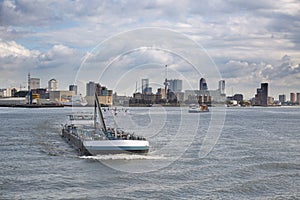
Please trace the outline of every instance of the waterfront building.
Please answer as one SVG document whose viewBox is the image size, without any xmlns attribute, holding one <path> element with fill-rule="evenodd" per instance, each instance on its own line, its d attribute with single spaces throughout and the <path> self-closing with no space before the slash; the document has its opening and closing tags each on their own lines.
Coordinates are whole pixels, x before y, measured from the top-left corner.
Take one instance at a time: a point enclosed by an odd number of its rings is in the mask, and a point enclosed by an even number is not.
<svg viewBox="0 0 300 200">
<path fill-rule="evenodd" d="M 261 83 L 261 88 L 257 88 L 257 92 L 255 96 L 254 105 L 259 106 L 268 106 L 268 83 Z"/>
<path fill-rule="evenodd" d="M 48 91 L 56 91 L 58 88 L 58 81 L 57 80 L 53 78 L 54 79 L 49 80 L 48 83 Z M 33 89 L 32 87 L 31 89 Z"/>
<path fill-rule="evenodd" d="M 100 84 L 99 83 L 95 83 L 95 92 L 98 96 L 103 95 L 101 94 L 106 92 L 107 91 L 103 91 L 102 93 L 102 88 Z M 95 95 L 90 95 L 93 96 Z M 105 88 L 103 89 L 105 90 Z"/>
<path fill-rule="evenodd" d="M 268 102 L 268 105 L 274 105 L 275 102 L 273 97 L 269 97 L 267 98 L 268 100 L 267 104 Z"/>
<path fill-rule="evenodd" d="M 200 90 L 185 90 L 184 98 L 185 102 L 185 103 L 190 104 L 192 104 L 199 103 L 199 100 L 202 101 L 201 103 L 204 103 L 204 96 L 209 98 L 209 99 L 213 99 L 212 98 L 210 94 L 210 91 Z M 208 98 L 205 98 L 207 99 L 208 99 Z M 202 100 L 203 98 L 203 101 Z"/>
<path fill-rule="evenodd" d="M 225 82 L 224 80 L 220 80 L 219 83 L 219 88 L 215 90 L 208 90 L 207 84 L 205 79 L 201 77 L 199 85 L 199 90 L 185 90 L 185 92 L 184 99 L 187 104 L 196 103 L 198 100 L 203 98 L 207 96 L 207 98 L 209 102 L 218 103 L 223 103 L 226 101 L 225 86 Z"/>
<path fill-rule="evenodd" d="M 149 105 L 148 106 L 153 104 L 153 101 L 154 103 L 156 99 L 156 95 L 152 94 L 143 94 L 139 92 L 135 92 L 137 93 L 134 93 L 132 98 L 130 98 L 129 103 L 129 105 L 134 106 L 140 105 L 141 106 L 145 106 Z"/>
<path fill-rule="evenodd" d="M 292 103 L 296 103 L 296 94 L 294 93 L 290 93 L 290 102 Z"/>
<path fill-rule="evenodd" d="M 152 94 L 152 87 L 147 87 L 146 89 L 145 87 L 144 94 L 148 95 Z"/>
<path fill-rule="evenodd" d="M 130 97 L 124 96 L 120 96 L 115 92 L 113 95 L 113 105 L 116 106 L 123 106 L 128 107 L 129 105 L 129 103 Z"/>
<path fill-rule="evenodd" d="M 105 105 L 109 105 L 110 107 L 113 103 L 113 92 L 112 90 L 108 90 L 105 86 L 102 86 L 98 83 L 96 83 L 92 81 L 90 81 L 86 86 L 86 99 L 87 101 L 89 106 L 95 105 L 94 104 L 94 98 L 95 92 L 99 98 L 100 104 Z"/>
<path fill-rule="evenodd" d="M 285 94 L 281 94 L 280 96 L 279 94 L 279 102 L 282 104 L 286 102 L 286 95 Z"/>
<path fill-rule="evenodd" d="M 225 94 L 225 80 L 220 80 L 219 83 L 219 89 L 221 94 Z"/>
<path fill-rule="evenodd" d="M 40 78 L 29 78 L 29 81 L 30 89 L 36 89 L 40 88 Z"/>
<path fill-rule="evenodd" d="M 156 96 L 157 94 L 157 101 L 161 101 L 163 98 L 164 100 L 167 99 L 167 95 L 165 89 L 163 88 L 158 88 L 157 91 Z"/>
<path fill-rule="evenodd" d="M 208 90 L 208 87 L 205 79 L 203 78 L 201 78 L 199 82 L 199 90 L 204 90 L 204 91 Z"/>
<path fill-rule="evenodd" d="M 31 89 L 32 94 L 34 94 L 38 95 L 40 99 L 49 99 L 49 93 L 47 93 L 47 89 L 45 88 L 39 88 L 37 89 Z"/>
<path fill-rule="evenodd" d="M 69 85 L 69 91 L 74 91 L 75 95 L 77 95 L 77 89 L 78 89 L 77 85 L 71 84 L 73 85 Z"/>
<path fill-rule="evenodd" d="M 88 81 L 90 82 L 86 84 L 86 96 L 94 96 L 95 92 L 95 82 L 91 81 Z"/>
<path fill-rule="evenodd" d="M 55 91 L 49 91 L 49 99 L 55 101 L 64 102 L 68 101 L 73 98 L 72 97 L 73 95 L 74 97 L 75 93 L 74 91 L 66 91 L 68 90 L 62 91 L 57 90 Z"/>
<path fill-rule="evenodd" d="M 234 96 L 228 96 L 227 99 L 228 101 L 232 101 L 241 102 L 243 101 L 243 94 L 234 94 Z"/>
<path fill-rule="evenodd" d="M 149 79 L 142 79 L 142 94 L 145 94 L 147 92 L 149 85 Z"/>
<path fill-rule="evenodd" d="M 296 102 L 299 106 L 300 104 L 300 93 L 297 93 L 296 96 Z"/>
<path fill-rule="evenodd" d="M 171 89 L 169 90 L 175 93 L 181 92 L 182 90 L 182 80 L 178 79 L 169 79 L 168 81 L 167 79 L 168 85 L 168 89 Z"/>
<path fill-rule="evenodd" d="M 7 88 L 5 89 L 0 89 L 0 97 L 14 97 L 17 92 L 18 92 L 16 88 Z"/>
<path fill-rule="evenodd" d="M 176 95 L 178 103 L 182 103 L 184 100 L 184 92 L 177 92 Z"/>
</svg>

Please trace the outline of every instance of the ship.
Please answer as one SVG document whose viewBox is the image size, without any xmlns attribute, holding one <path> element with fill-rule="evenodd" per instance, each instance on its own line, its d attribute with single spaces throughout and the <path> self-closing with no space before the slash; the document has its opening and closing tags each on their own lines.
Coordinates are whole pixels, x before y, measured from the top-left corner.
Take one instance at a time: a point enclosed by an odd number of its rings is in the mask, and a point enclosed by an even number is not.
<svg viewBox="0 0 300 200">
<path fill-rule="evenodd" d="M 62 132 L 62 136 L 64 139 L 78 150 L 80 155 L 91 156 L 106 154 L 135 153 L 142 154 L 148 153 L 149 149 L 149 143 L 144 137 L 133 134 L 135 133 L 130 133 L 116 127 L 110 128 L 106 125 L 104 117 L 99 100 L 97 95 L 95 93 L 95 100 L 94 113 L 89 114 L 87 113 L 77 113 L 69 115 L 70 123 L 63 125 Z"/>
</svg>

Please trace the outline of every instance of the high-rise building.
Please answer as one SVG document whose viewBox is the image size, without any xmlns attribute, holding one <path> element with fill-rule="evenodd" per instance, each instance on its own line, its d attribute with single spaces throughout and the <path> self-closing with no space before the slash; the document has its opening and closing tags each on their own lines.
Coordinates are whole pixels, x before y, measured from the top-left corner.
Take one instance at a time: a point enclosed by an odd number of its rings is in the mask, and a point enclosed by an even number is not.
<svg viewBox="0 0 300 200">
<path fill-rule="evenodd" d="M 78 89 L 77 85 L 72 84 L 74 85 L 69 85 L 69 91 L 74 91 L 75 93 L 76 96 L 77 94 L 77 89 Z"/>
<path fill-rule="evenodd" d="M 257 94 L 255 96 L 255 105 L 262 106 L 268 106 L 268 83 L 261 83 L 261 88 L 258 88 L 257 90 Z"/>
<path fill-rule="evenodd" d="M 58 87 L 58 81 L 56 79 L 52 79 L 48 81 L 48 91 L 56 91 Z"/>
<path fill-rule="evenodd" d="M 225 80 L 220 80 L 219 83 L 219 88 L 218 88 L 221 94 L 225 94 Z"/>
<path fill-rule="evenodd" d="M 208 87 L 205 79 L 203 78 L 201 78 L 199 82 L 199 90 L 208 90 Z"/>
<path fill-rule="evenodd" d="M 96 94 L 99 98 L 100 105 L 101 104 L 108 105 L 112 105 L 113 101 L 113 90 L 108 90 L 107 87 L 103 86 L 102 86 L 98 83 L 97 83 L 90 81 L 86 86 L 86 94 L 87 94 L 85 98 L 87 101 L 89 106 L 90 105 L 94 105 L 94 95 Z"/>
<path fill-rule="evenodd" d="M 294 93 L 290 93 L 290 102 L 292 103 L 296 103 L 296 94 Z"/>
<path fill-rule="evenodd" d="M 279 102 L 284 103 L 286 102 L 286 95 L 285 94 L 281 94 L 280 96 L 279 94 Z"/>
<path fill-rule="evenodd" d="M 95 82 L 91 81 L 90 82 L 86 84 L 86 96 L 94 96 L 95 92 Z"/>
<path fill-rule="evenodd" d="M 149 86 L 149 79 L 142 79 L 142 94 L 145 94 L 146 93 L 148 89 L 147 89 Z"/>
<path fill-rule="evenodd" d="M 36 89 L 40 88 L 40 78 L 30 78 L 29 81 L 31 91 L 32 89 Z"/>
<path fill-rule="evenodd" d="M 177 93 L 182 91 L 182 80 L 176 79 L 169 79 L 171 80 L 167 80 L 169 89 L 171 90 L 171 92 Z"/>
</svg>

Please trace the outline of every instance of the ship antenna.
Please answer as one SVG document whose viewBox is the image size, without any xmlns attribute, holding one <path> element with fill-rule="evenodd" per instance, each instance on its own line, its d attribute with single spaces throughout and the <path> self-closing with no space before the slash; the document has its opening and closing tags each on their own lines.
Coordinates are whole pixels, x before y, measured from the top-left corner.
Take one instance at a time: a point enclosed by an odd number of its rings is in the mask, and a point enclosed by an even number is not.
<svg viewBox="0 0 300 200">
<path fill-rule="evenodd" d="M 167 100 L 167 91 L 168 87 L 167 89 L 168 84 L 167 79 L 167 65 L 165 65 L 165 84 L 164 82 L 165 88 L 165 96 Z"/>
<path fill-rule="evenodd" d="M 98 107 L 98 109 L 100 116 L 101 121 L 104 131 L 107 131 L 106 125 L 104 119 L 103 112 L 102 114 L 101 103 L 100 105 L 99 101 L 96 91 L 95 93 L 95 110 L 96 112 L 96 107 Z M 95 118 L 94 120 L 96 121 Z M 94 126 L 96 126 L 95 124 Z"/>
<path fill-rule="evenodd" d="M 138 88 L 137 84 L 138 84 L 136 80 L 136 88 L 135 93 L 137 93 L 137 86 Z"/>
<path fill-rule="evenodd" d="M 30 104 L 30 89 L 31 91 L 30 84 L 30 71 L 28 74 L 28 104 Z"/>
</svg>

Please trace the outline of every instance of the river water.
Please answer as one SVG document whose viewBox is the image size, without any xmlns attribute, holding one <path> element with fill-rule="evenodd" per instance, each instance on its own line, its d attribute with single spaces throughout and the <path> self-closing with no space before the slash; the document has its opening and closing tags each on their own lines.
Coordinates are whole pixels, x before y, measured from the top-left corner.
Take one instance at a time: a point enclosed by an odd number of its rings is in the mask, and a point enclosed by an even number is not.
<svg viewBox="0 0 300 200">
<path fill-rule="evenodd" d="M 117 118 L 118 125 L 125 129 L 146 137 L 150 141 L 151 149 L 149 155 L 107 155 L 87 157 L 79 156 L 76 150 L 64 141 L 60 136 L 61 125 L 67 122 L 67 114 L 77 111 L 92 111 L 92 108 L 58 108 L 46 109 L 0 108 L 0 199 L 277 199 L 300 199 L 300 107 L 259 108 L 211 108 L 211 113 L 188 113 L 188 108 L 175 108 L 153 107 L 151 108 L 130 108 L 127 112 L 120 109 Z M 113 120 L 111 112 L 106 110 L 105 114 L 107 123 L 111 124 Z"/>
</svg>

